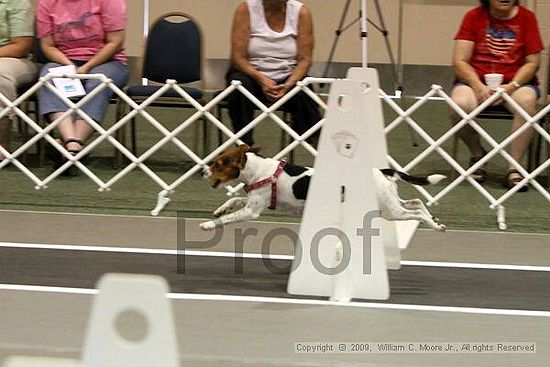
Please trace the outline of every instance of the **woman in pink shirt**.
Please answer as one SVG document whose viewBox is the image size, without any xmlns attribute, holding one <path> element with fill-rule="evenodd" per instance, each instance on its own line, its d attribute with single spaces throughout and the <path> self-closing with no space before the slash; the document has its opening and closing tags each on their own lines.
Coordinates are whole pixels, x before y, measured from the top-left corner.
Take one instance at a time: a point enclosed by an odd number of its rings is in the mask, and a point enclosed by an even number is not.
<svg viewBox="0 0 550 367">
<path fill-rule="evenodd" d="M 37 32 L 44 55 L 51 61 L 42 68 L 40 75 L 47 75 L 49 68 L 74 64 L 77 73 L 84 74 L 102 73 L 112 80 L 119 88 L 125 85 L 129 77 L 123 48 L 125 37 L 126 15 L 126 0 L 39 0 L 36 17 Z M 89 124 L 78 115 L 74 115 L 67 118 L 57 125 L 62 142 L 68 151 L 75 154 L 81 150 L 86 140 L 94 130 Z M 41 116 L 46 116 L 49 121 L 53 121 L 68 109 L 65 103 L 47 88 L 41 88 L 39 92 L 39 108 Z M 83 106 L 82 110 L 96 122 L 101 123 L 107 110 L 110 99 L 113 93 L 109 88 L 105 88 Z M 90 79 L 84 82 L 85 91 L 89 92 L 100 84 L 100 80 Z M 55 164 L 63 163 L 60 159 Z"/>
</svg>

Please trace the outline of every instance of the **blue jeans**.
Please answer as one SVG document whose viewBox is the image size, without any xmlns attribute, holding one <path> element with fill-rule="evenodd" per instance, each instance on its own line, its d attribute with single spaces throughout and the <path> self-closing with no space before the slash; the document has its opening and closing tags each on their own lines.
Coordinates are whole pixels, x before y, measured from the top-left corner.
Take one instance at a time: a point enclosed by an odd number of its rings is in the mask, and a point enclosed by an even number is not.
<svg viewBox="0 0 550 367">
<path fill-rule="evenodd" d="M 113 94 L 111 88 L 105 88 L 80 108 L 96 122 L 101 123 L 105 115 L 108 108 L 109 102 Z M 111 79 L 116 86 L 122 87 L 128 82 L 129 74 L 127 67 L 119 61 L 112 60 L 95 67 L 90 70 L 89 74 L 102 74 Z M 46 87 L 41 87 L 38 92 L 39 115 L 44 116 L 50 113 L 57 112 L 63 112 L 69 109 L 67 105 L 55 94 Z M 101 84 L 101 81 L 96 79 L 83 80 L 84 88 L 88 93 Z M 50 68 L 61 66 L 60 64 L 54 63 L 48 63 L 40 70 L 40 76 L 46 75 Z M 77 67 L 85 62 L 72 60 Z"/>
</svg>

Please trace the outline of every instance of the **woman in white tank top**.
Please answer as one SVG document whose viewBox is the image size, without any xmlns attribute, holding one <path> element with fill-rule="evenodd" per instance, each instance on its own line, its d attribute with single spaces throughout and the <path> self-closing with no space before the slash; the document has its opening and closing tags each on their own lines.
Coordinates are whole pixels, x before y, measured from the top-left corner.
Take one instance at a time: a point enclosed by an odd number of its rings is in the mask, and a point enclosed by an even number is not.
<svg viewBox="0 0 550 367">
<path fill-rule="evenodd" d="M 248 53 L 248 61 L 259 71 L 266 76 L 273 80 L 281 80 L 286 78 L 291 74 L 297 63 L 297 49 L 298 21 L 300 9 L 303 5 L 299 2 L 294 0 L 287 1 L 286 6 L 286 12 L 283 25 L 282 30 L 272 29 L 266 18 L 263 1 L 259 0 L 247 0 L 250 17 L 250 35 L 247 49 Z M 272 22 L 276 24 L 276 17 Z"/>
<path fill-rule="evenodd" d="M 279 99 L 300 80 L 306 76 L 311 65 L 314 41 L 312 16 L 307 7 L 297 0 L 247 0 L 238 6 L 234 16 L 231 37 L 231 67 L 226 76 L 226 81 L 238 80 L 257 97 L 267 103 L 272 103 Z M 302 91 L 285 104 L 285 109 L 293 115 L 293 127 L 299 133 L 303 133 L 321 118 L 315 102 Z M 254 107 L 239 91 L 228 96 L 229 110 L 235 131 L 240 130 L 252 120 Z M 251 133 L 244 136 L 242 140 L 251 145 L 253 142 Z"/>
</svg>

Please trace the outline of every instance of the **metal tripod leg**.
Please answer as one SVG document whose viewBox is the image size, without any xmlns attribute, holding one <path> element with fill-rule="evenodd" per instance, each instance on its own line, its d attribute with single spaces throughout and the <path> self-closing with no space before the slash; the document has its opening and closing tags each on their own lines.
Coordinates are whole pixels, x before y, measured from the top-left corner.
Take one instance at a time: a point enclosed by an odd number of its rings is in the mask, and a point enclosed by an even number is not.
<svg viewBox="0 0 550 367">
<path fill-rule="evenodd" d="M 323 74 L 323 78 L 327 77 L 333 59 L 340 35 L 343 32 L 358 21 L 358 18 L 344 28 L 343 27 L 349 8 L 351 0 L 346 0 L 343 12 L 341 16 L 337 30 L 335 31 L 335 35 L 327 61 L 325 67 Z"/>
<path fill-rule="evenodd" d="M 367 19 L 369 23 L 373 26 L 383 35 L 385 44 L 392 67 L 392 71 L 394 79 L 394 90 L 403 93 L 402 81 L 397 69 L 398 67 L 394 57 L 393 53 L 388 37 L 389 33 L 386 28 L 384 19 L 379 2 L 378 0 L 374 0 L 375 7 L 376 9 L 381 26 L 379 27 L 375 24 L 369 19 Z M 418 145 L 414 132 L 411 126 L 407 124 L 410 139 L 413 147 L 417 147 Z"/>
<path fill-rule="evenodd" d="M 392 71 L 394 79 L 394 87 L 396 91 L 403 92 L 402 81 L 399 75 L 391 46 L 388 37 L 389 33 L 386 28 L 381 8 L 378 0 L 374 0 L 375 5 L 378 16 L 381 23 L 381 27 L 378 26 L 369 19 L 367 18 L 368 23 L 375 27 L 383 36 L 392 67 Z M 352 0 L 346 0 L 345 6 L 339 22 L 338 28 L 335 32 L 335 36 L 325 67 L 323 74 L 323 77 L 328 77 L 328 73 L 331 66 L 340 35 L 346 30 L 361 19 L 362 13 L 348 25 L 344 26 L 344 23 L 348 13 L 351 1 Z M 407 124 L 412 145 L 415 147 L 418 145 L 411 127 Z"/>
</svg>

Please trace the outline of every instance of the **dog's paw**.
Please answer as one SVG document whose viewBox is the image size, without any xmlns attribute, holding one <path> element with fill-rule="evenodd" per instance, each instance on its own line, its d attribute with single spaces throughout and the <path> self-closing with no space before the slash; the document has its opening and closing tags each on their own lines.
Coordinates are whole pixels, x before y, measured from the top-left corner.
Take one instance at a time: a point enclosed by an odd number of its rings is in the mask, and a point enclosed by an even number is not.
<svg viewBox="0 0 550 367">
<path fill-rule="evenodd" d="M 228 209 L 228 208 L 224 206 L 220 206 L 220 207 L 216 209 L 213 213 L 214 216 L 219 217 L 222 215 L 227 213 Z"/>
<path fill-rule="evenodd" d="M 444 224 L 438 223 L 438 231 L 445 232 L 446 230 L 446 226 Z"/>
<path fill-rule="evenodd" d="M 207 231 L 215 229 L 216 225 L 215 225 L 214 221 L 208 221 L 200 224 L 200 228 L 203 230 Z"/>
</svg>

